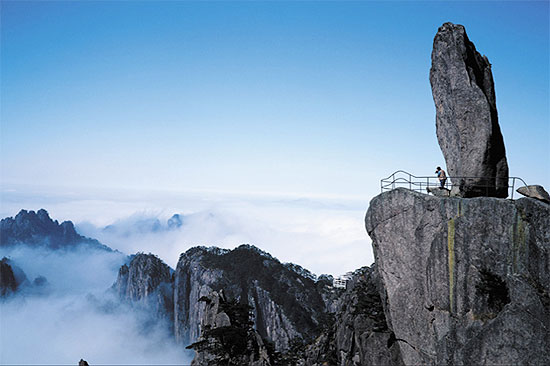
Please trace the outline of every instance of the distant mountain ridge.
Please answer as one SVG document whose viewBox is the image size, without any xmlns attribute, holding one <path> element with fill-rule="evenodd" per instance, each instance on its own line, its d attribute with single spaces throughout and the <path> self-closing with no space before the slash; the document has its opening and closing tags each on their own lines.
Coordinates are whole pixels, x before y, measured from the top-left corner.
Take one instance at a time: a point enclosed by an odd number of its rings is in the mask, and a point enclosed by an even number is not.
<svg viewBox="0 0 550 366">
<path fill-rule="evenodd" d="M 21 210 L 15 217 L 8 217 L 1 220 L 0 225 L 0 247 L 7 247 L 20 245 L 24 245 L 32 247 L 45 247 L 51 249 L 68 249 L 85 248 L 112 251 L 108 246 L 104 245 L 97 240 L 82 236 L 76 232 L 74 225 L 71 221 L 65 221 L 60 224 L 57 220 L 52 220 L 45 209 L 41 209 L 36 212 L 34 211 Z"/>
<path fill-rule="evenodd" d="M 176 230 L 182 227 L 184 223 L 184 216 L 179 214 L 175 214 L 163 223 L 158 217 L 141 217 L 133 219 L 131 218 L 123 220 L 119 220 L 102 228 L 101 230 L 107 233 L 114 234 L 121 237 L 130 237 L 134 235 L 141 235 L 151 233 L 156 233 L 174 230 Z"/>
</svg>

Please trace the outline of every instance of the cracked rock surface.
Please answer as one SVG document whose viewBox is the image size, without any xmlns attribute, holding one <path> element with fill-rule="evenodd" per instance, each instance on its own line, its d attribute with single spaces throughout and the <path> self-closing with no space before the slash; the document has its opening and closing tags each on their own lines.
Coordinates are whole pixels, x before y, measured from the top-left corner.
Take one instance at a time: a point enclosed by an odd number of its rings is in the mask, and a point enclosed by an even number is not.
<svg viewBox="0 0 550 366">
<path fill-rule="evenodd" d="M 508 194 L 508 169 L 503 138 L 499 127 L 493 78 L 490 64 L 486 56 L 482 56 L 469 39 L 463 26 L 445 22 L 439 29 L 434 39 L 431 59 L 430 80 L 436 111 L 436 128 L 439 145 L 443 153 L 452 184 L 459 187 L 461 196 L 466 197 L 488 196 L 506 198 Z M 455 179 L 451 177 L 476 177 Z"/>
<path fill-rule="evenodd" d="M 385 289 L 384 310 L 388 325 L 393 330 L 404 364 L 516 364 L 535 365 L 550 364 L 549 337 L 550 311 L 550 205 L 531 198 L 524 198 L 514 201 L 485 197 L 471 198 L 435 197 L 400 188 L 380 195 L 372 200 L 366 216 L 366 228 L 372 239 L 376 263 Z"/>
</svg>

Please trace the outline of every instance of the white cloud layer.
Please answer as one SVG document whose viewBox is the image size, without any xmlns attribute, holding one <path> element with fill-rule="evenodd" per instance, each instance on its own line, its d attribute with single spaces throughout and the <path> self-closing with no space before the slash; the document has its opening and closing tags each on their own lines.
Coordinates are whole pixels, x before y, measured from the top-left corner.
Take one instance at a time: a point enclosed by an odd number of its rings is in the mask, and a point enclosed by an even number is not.
<svg viewBox="0 0 550 366">
<path fill-rule="evenodd" d="M 268 252 L 282 261 L 296 263 L 317 274 L 326 273 L 338 275 L 374 262 L 370 240 L 364 228 L 364 217 L 368 204 L 367 200 L 352 198 L 322 198 L 285 197 L 269 195 L 236 195 L 207 193 L 137 192 L 105 192 L 80 194 L 76 192 L 49 193 L 47 202 L 43 202 L 45 195 L 36 193 L 24 195 L 19 192 L 3 192 L 11 198 L 4 209 L 4 216 L 15 215 L 20 208 L 33 209 L 45 208 L 54 219 L 73 221 L 81 234 L 95 238 L 114 249 L 130 254 L 140 251 L 155 253 L 174 268 L 181 253 L 194 246 L 200 245 L 233 248 L 243 243 L 252 244 Z M 148 222 L 157 219 L 164 224 L 175 213 L 184 214 L 184 224 L 179 230 L 151 232 L 147 230 Z M 106 225 L 113 225 L 123 229 L 114 232 L 103 231 Z"/>
<path fill-rule="evenodd" d="M 165 323 L 155 321 L 151 327 L 144 328 L 144 324 L 150 324 L 148 314 L 119 303 L 107 290 L 116 279 L 118 268 L 127 259 L 123 254 L 98 251 L 55 252 L 39 249 L 20 248 L 15 250 L 1 249 L 0 255 L 9 257 L 11 261 L 25 272 L 31 283 L 36 276 L 45 276 L 48 282 L 47 290 L 38 293 L 29 287 L 23 289 L 16 295 L 0 301 L 0 364 L 76 364 L 82 358 L 92 364 L 188 364 L 193 357 L 181 346 L 175 345 Z"/>
<path fill-rule="evenodd" d="M 200 245 L 233 248 L 244 243 L 255 245 L 284 262 L 296 263 L 316 274 L 328 273 L 338 275 L 373 262 L 370 240 L 365 232 L 363 219 L 368 202 L 355 199 L 313 198 L 293 198 L 265 195 L 235 195 L 123 192 L 98 192 L 94 193 L 22 191 L 17 189 L 2 191 L 2 217 L 13 216 L 22 208 L 32 210 L 45 208 L 53 219 L 74 221 L 80 234 L 94 238 L 123 253 L 109 253 L 93 251 L 57 252 L 19 248 L 15 250 L 0 249 L 0 256 L 8 256 L 24 271 L 31 282 L 40 275 L 48 279 L 47 296 L 29 291 L 0 304 L 0 364 L 75 364 L 82 357 L 92 364 L 188 364 L 193 356 L 180 345 L 176 346 L 163 324 L 144 330 L 146 314 L 116 305 L 105 291 L 116 281 L 118 268 L 126 259 L 125 255 L 140 251 L 155 253 L 174 269 L 181 253 L 194 246 Z M 182 214 L 183 225 L 177 229 L 168 230 L 166 222 L 175 213 Z M 110 230 L 103 230 L 108 225 L 112 225 Z"/>
</svg>

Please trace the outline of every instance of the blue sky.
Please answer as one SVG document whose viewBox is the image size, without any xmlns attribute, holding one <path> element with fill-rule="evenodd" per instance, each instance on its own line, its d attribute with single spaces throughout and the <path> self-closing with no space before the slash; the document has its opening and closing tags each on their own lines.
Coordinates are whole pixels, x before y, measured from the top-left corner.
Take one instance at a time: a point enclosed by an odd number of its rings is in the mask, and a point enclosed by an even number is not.
<svg viewBox="0 0 550 366">
<path fill-rule="evenodd" d="M 549 55 L 548 2 L 93 2 L 2 2 L 1 49 L 1 184 L 8 188 L 28 184 L 58 187 L 128 188 L 166 190 L 198 190 L 332 196 L 371 197 L 378 192 L 379 179 L 400 168 L 418 175 L 432 174 L 434 166 L 445 164 L 435 136 L 435 113 L 428 78 L 432 41 L 437 29 L 445 20 L 463 24 L 478 50 L 488 56 L 493 65 L 499 113 L 511 174 L 550 188 Z"/>
</svg>

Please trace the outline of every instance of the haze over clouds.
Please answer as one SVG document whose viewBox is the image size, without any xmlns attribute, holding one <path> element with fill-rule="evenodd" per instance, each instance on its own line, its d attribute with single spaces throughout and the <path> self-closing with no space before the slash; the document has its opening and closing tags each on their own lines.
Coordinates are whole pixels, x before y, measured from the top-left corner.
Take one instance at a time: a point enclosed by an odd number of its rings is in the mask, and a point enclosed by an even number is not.
<svg viewBox="0 0 550 366">
<path fill-rule="evenodd" d="M 79 234 L 98 239 L 113 248 L 129 255 L 139 251 L 155 253 L 174 269 L 181 253 L 193 246 L 201 245 L 233 248 L 243 243 L 250 243 L 270 253 L 282 261 L 296 263 L 317 274 L 328 273 L 338 275 L 372 262 L 370 242 L 363 228 L 364 202 L 355 199 L 337 200 L 326 198 L 305 199 L 295 197 L 205 194 L 187 194 L 148 192 L 137 192 L 138 197 L 128 193 L 94 193 L 94 198 L 74 192 L 3 190 L 2 198 L 7 204 L 2 206 L 2 216 L 14 216 L 21 206 L 35 210 L 44 206 L 54 220 L 75 220 Z M 24 296 L 12 298 L 1 304 L 2 324 L 0 339 L 2 346 L 0 363 L 73 363 L 81 358 L 107 364 L 169 364 L 189 362 L 193 355 L 174 344 L 163 324 L 144 330 L 142 324 L 147 323 L 148 315 L 138 311 L 128 311 L 124 305 L 115 306 L 116 301 L 106 291 L 116 279 L 119 266 L 127 260 L 125 254 L 96 251 L 53 251 L 23 248 L 0 249 L 0 256 L 7 256 L 24 271 L 31 282 L 38 276 L 47 277 L 49 293 L 45 298 L 28 293 Z M 166 222 L 174 213 L 182 213 L 182 227 L 169 229 Z"/>
<path fill-rule="evenodd" d="M 24 271 L 31 283 L 36 276 L 45 276 L 48 282 L 46 290 L 37 295 L 27 287 L 20 293 L 0 302 L 1 323 L 0 332 L 0 364 L 75 364 L 81 358 L 92 360 L 94 364 L 180 364 L 191 361 L 192 356 L 181 347 L 175 345 L 166 325 L 155 320 L 152 324 L 149 315 L 135 308 L 130 311 L 125 304 L 121 304 L 107 291 L 115 281 L 119 267 L 127 258 L 120 253 L 112 253 L 94 250 L 60 251 L 24 248 L 9 249 L 1 248 L 0 257 L 6 256 Z"/>
<path fill-rule="evenodd" d="M 429 175 L 444 162 L 435 133 L 435 112 L 428 76 L 433 38 L 440 24 L 449 21 L 463 24 L 481 52 L 493 63 L 500 124 L 505 141 L 511 176 L 520 176 L 529 184 L 550 185 L 548 166 L 550 155 L 548 37 L 548 2 L 193 2 L 24 2 L 2 2 L 1 173 L 3 216 L 15 215 L 19 209 L 47 209 L 54 218 L 73 221 L 88 233 L 125 252 L 140 250 L 156 253 L 173 266 L 178 255 L 194 244 L 234 247 L 242 243 L 253 244 L 281 259 L 298 263 L 316 273 L 341 273 L 373 262 L 363 220 L 370 199 L 379 193 L 380 179 L 401 168 L 417 175 Z M 175 212 L 191 216 L 182 232 L 127 238 L 104 235 L 97 229 L 133 216 L 168 218 Z M 56 188 L 42 189 L 32 186 L 42 184 Z"/>
<path fill-rule="evenodd" d="M 18 191 L 4 192 L 7 202 L 15 202 L 2 208 L 4 217 L 17 214 L 19 204 L 28 209 L 39 209 L 43 203 L 53 219 L 74 221 L 79 233 L 99 240 L 112 248 L 128 254 L 139 251 L 157 254 L 174 269 L 180 254 L 191 247 L 199 245 L 232 248 L 244 243 L 254 245 L 283 261 L 296 263 L 317 274 L 327 273 L 338 275 L 371 263 L 373 259 L 369 238 L 365 231 L 363 220 L 368 202 L 358 199 L 304 198 L 279 196 L 229 195 L 209 193 L 183 194 L 175 192 L 95 193 L 95 200 L 89 200 L 86 195 L 59 193 L 42 194 L 22 194 Z M 166 221 L 175 213 L 182 214 L 183 225 L 179 229 L 167 230 Z M 154 231 L 150 230 L 157 219 L 160 223 L 160 230 Z M 50 196 L 48 203 L 41 200 L 42 196 Z M 109 225 L 113 225 L 110 230 L 103 229 Z"/>
</svg>

